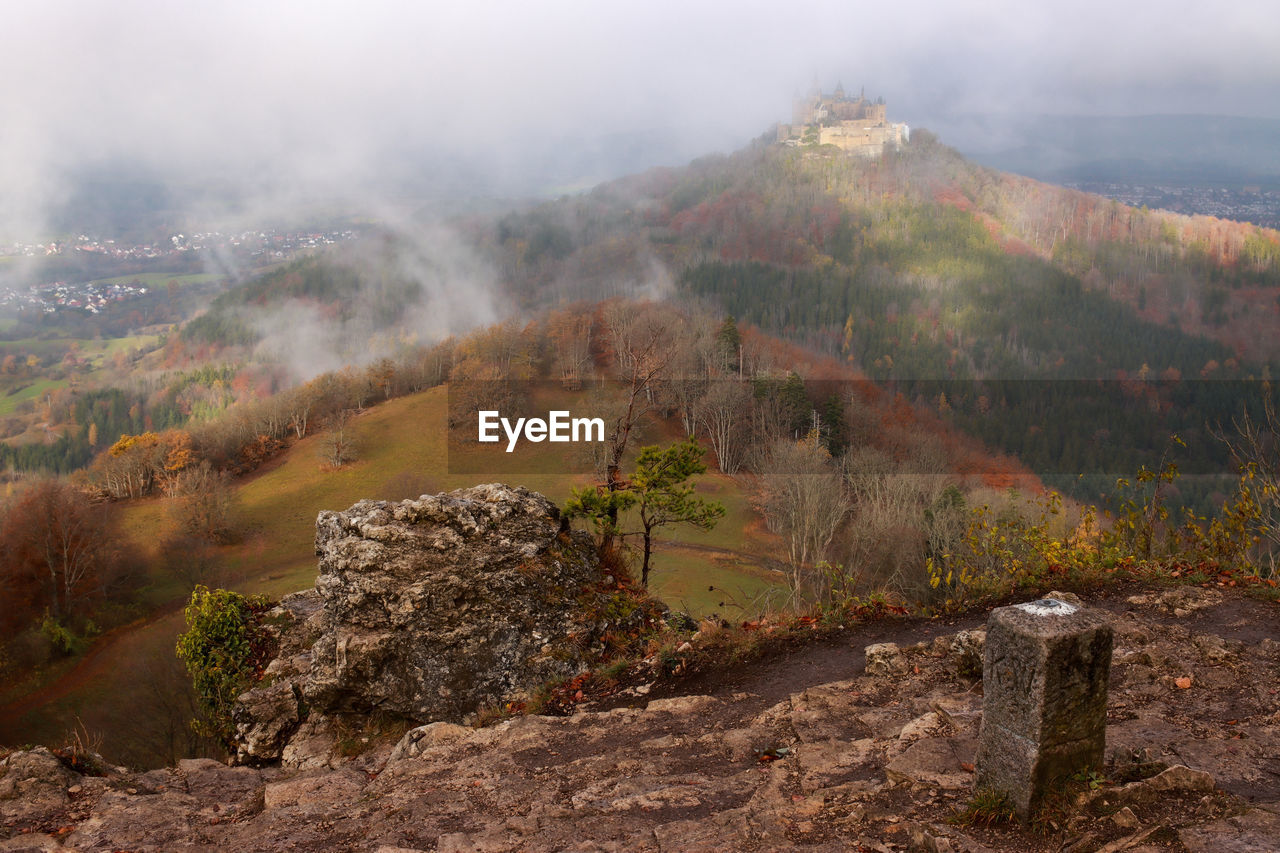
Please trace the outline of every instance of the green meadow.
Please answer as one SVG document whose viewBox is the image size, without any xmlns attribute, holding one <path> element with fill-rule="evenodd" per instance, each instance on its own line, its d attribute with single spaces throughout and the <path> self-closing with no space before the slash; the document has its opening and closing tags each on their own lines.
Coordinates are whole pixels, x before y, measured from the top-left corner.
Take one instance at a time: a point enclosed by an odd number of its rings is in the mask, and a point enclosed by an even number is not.
<svg viewBox="0 0 1280 853">
<path fill-rule="evenodd" d="M 255 473 L 236 482 L 234 516 L 239 541 L 216 549 L 206 582 L 276 597 L 311 586 L 315 581 L 314 524 L 320 510 L 342 510 L 364 498 L 399 499 L 497 481 L 526 486 L 562 504 L 573 488 L 589 484 L 591 477 L 570 472 L 584 468 L 573 445 L 522 444 L 513 454 L 511 476 L 449 473 L 446 436 L 447 392 L 437 388 L 370 407 L 347 424 L 347 432 L 354 440 L 356 460 L 335 470 L 323 463 L 324 432 L 309 435 Z M 180 608 L 190 594 L 190 581 L 162 567 L 158 545 L 175 527 L 167 499 L 153 498 L 120 506 L 120 527 L 147 559 L 148 572 L 141 598 L 154 615 L 110 634 L 75 667 L 60 666 L 46 673 L 43 703 L 12 722 L 32 740 L 53 741 L 81 725 L 115 746 L 110 759 L 137 764 L 164 762 L 175 734 L 137 726 L 138 708 L 154 716 L 180 699 L 174 688 L 172 648 L 183 625 Z M 671 607 L 698 617 L 717 615 L 734 622 L 747 615 L 784 584 L 769 555 L 779 552 L 736 481 L 716 473 L 700 477 L 699 492 L 726 505 L 726 516 L 713 531 L 663 528 L 653 560 L 652 590 Z M 660 424 L 642 432 L 636 445 L 676 440 L 680 437 Z M 559 405 L 566 401 L 547 399 L 538 402 Z"/>
</svg>

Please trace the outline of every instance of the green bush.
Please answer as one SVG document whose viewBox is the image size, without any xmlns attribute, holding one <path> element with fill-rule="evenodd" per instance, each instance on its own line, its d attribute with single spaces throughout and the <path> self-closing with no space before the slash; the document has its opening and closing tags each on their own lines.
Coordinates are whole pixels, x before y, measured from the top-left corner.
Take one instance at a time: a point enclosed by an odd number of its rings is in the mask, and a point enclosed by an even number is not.
<svg viewBox="0 0 1280 853">
<path fill-rule="evenodd" d="M 185 613 L 188 630 L 179 636 L 176 651 L 192 678 L 202 717 L 192 723 L 199 734 L 218 738 L 229 748 L 234 730 L 231 712 L 237 697 L 261 678 L 262 671 L 274 652 L 274 634 L 262 625 L 262 616 L 271 605 L 264 596 L 247 597 L 236 592 L 222 589 L 210 590 L 201 584 L 195 588 Z"/>
<path fill-rule="evenodd" d="M 69 655 L 77 653 L 81 650 L 82 646 L 81 640 L 69 629 L 46 612 L 40 626 L 40 631 L 49 642 L 55 652 L 62 655 Z"/>
</svg>

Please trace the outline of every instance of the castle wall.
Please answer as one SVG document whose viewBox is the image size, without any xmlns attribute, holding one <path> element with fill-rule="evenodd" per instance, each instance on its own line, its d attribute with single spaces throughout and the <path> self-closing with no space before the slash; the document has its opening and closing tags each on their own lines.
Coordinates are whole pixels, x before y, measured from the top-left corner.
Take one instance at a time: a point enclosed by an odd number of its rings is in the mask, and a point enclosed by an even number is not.
<svg viewBox="0 0 1280 853">
<path fill-rule="evenodd" d="M 887 144 L 896 148 L 907 140 L 907 127 L 902 123 L 871 125 L 864 122 L 844 124 L 822 128 L 819 133 L 819 144 L 832 145 L 844 151 L 870 157 L 879 156 Z"/>
<path fill-rule="evenodd" d="M 835 146 L 845 151 L 871 157 L 880 156 L 885 145 L 900 146 L 908 140 L 909 132 L 906 124 L 886 122 L 886 104 L 869 102 L 864 97 L 848 98 L 839 89 L 834 95 L 826 95 L 815 89 L 809 96 L 793 100 L 792 125 L 778 125 L 778 141 L 794 145 L 808 133 L 817 132 L 819 144 Z"/>
</svg>

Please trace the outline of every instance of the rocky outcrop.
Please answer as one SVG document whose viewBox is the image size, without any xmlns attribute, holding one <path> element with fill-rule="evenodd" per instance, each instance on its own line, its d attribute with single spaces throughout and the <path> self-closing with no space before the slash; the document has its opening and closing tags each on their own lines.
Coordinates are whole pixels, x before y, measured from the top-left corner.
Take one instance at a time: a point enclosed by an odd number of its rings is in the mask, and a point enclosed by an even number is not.
<svg viewBox="0 0 1280 853">
<path fill-rule="evenodd" d="M 322 512 L 317 520 L 316 545 L 320 569 L 314 590 L 288 597 L 268 618 L 279 626 L 281 652 L 267 668 L 263 684 L 242 696 L 234 713 L 240 763 L 263 763 L 287 757 L 296 765 L 323 764 L 323 752 L 333 741 L 329 720 L 377 714 L 421 722 L 461 722 L 484 706 L 495 705 L 547 682 L 581 673 L 595 657 L 605 631 L 631 631 L 652 621 L 657 612 L 601 572 L 594 546 L 586 534 L 569 532 L 549 499 L 525 489 L 493 484 L 403 502 L 361 501 L 344 512 Z"/>
<path fill-rule="evenodd" d="M 951 649 L 972 644 L 953 633 L 927 635 L 937 622 L 907 623 L 891 633 L 904 667 L 878 676 L 860 664 L 869 628 L 855 626 L 840 644 L 821 644 L 705 687 L 717 695 L 664 696 L 630 706 L 563 717 L 520 717 L 480 730 L 441 722 L 411 730 L 395 745 L 384 743 L 339 768 L 226 767 L 208 760 L 186 760 L 173 769 L 97 778 L 68 772 L 45 750 L 0 756 L 0 850 L 161 851 L 550 851 L 873 850 L 990 853 L 1037 851 L 1248 853 L 1275 851 L 1280 822 L 1280 782 L 1275 772 L 1280 651 L 1252 640 L 1225 660 L 1201 653 L 1198 638 L 1214 635 L 1227 645 L 1262 628 L 1276 631 L 1275 611 L 1235 593 L 1200 611 L 1196 625 L 1172 623 L 1160 605 L 1111 601 L 1117 639 L 1109 708 L 1108 761 L 1102 778 L 1070 787 L 1043 827 L 1030 829 L 960 817 L 973 800 L 973 767 L 982 715 L 979 683 L 958 671 Z M 808 681 L 814 665 L 835 659 L 846 669 L 838 680 Z M 1191 670 L 1194 686 L 1179 687 L 1175 679 Z"/>
</svg>

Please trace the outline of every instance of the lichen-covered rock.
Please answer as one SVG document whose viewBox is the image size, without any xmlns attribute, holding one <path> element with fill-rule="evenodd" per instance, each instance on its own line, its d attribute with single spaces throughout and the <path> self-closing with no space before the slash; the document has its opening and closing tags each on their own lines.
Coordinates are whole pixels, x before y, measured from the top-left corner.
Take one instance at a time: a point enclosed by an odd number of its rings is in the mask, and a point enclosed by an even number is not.
<svg viewBox="0 0 1280 853">
<path fill-rule="evenodd" d="M 963 630 L 954 635 L 948 645 L 947 650 L 959 674 L 968 677 L 981 677 L 986 636 L 986 630 L 980 629 Z"/>
<path fill-rule="evenodd" d="M 21 799 L 51 798 L 65 802 L 67 789 L 77 777 L 46 747 L 37 747 L 28 751 L 17 751 L 0 760 L 0 799 Z"/>
<path fill-rule="evenodd" d="M 432 748 L 464 738 L 475 730 L 455 724 L 444 722 L 435 722 L 411 730 L 404 735 L 391 752 L 388 762 L 415 758 L 427 752 Z"/>
<path fill-rule="evenodd" d="M 901 649 L 893 642 L 868 645 L 864 648 L 865 669 L 868 674 L 887 675 L 906 671 L 907 663 Z"/>
<path fill-rule="evenodd" d="M 289 735 L 311 717 L 379 713 L 421 722 L 461 722 L 483 706 L 496 704 L 551 680 L 584 672 L 605 631 L 634 631 L 657 616 L 656 606 L 638 606 L 634 597 L 604 582 L 593 543 L 586 534 L 568 532 L 554 503 L 527 489 L 491 484 L 403 502 L 361 501 L 344 512 L 321 512 L 317 522 L 316 545 L 320 568 L 314 594 L 290 596 L 279 609 L 281 656 L 265 670 L 271 683 L 245 693 L 235 710 L 239 760 L 259 763 L 281 758 Z"/>
<path fill-rule="evenodd" d="M 278 758 L 289 738 L 297 729 L 302 720 L 302 708 L 300 689 L 293 681 L 283 680 L 249 691 L 241 696 L 233 712 L 233 720 L 236 726 L 236 758 L 241 763 L 253 763 Z"/>
</svg>

